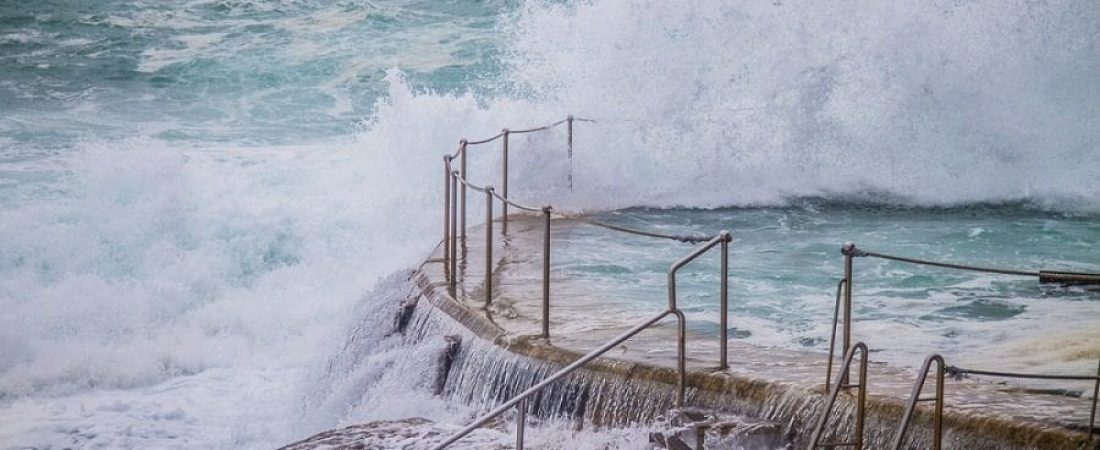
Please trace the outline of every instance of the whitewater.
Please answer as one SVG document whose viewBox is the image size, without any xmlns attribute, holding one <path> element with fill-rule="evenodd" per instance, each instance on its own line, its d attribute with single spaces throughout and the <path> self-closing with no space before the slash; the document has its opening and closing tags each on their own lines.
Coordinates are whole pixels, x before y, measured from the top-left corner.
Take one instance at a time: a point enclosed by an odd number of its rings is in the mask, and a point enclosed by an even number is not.
<svg viewBox="0 0 1100 450">
<path fill-rule="evenodd" d="M 570 113 L 598 120 L 599 128 L 581 129 L 572 162 L 561 149 L 561 134 L 526 138 L 513 165 L 513 197 L 591 212 L 628 208 L 781 208 L 801 205 L 808 198 L 845 205 L 970 214 L 989 206 L 1084 223 L 1079 242 L 1093 250 L 1099 241 L 1100 181 L 1100 4 L 1094 1 L 878 2 L 872 5 L 826 2 L 492 1 L 472 3 L 399 0 L 368 2 L 196 0 L 176 3 L 0 4 L 0 448 L 273 448 L 338 425 L 417 416 L 459 425 L 483 407 L 440 398 L 392 377 L 425 367 L 377 335 L 344 372 L 330 370 L 366 316 L 384 314 L 393 297 L 392 273 L 415 268 L 439 241 L 441 155 L 455 150 L 459 139 L 552 122 Z M 573 434 L 562 428 L 545 439 L 575 439 L 576 446 L 635 445 L 615 431 Z M 488 176 L 499 161 L 474 157 L 471 177 Z"/>
</svg>

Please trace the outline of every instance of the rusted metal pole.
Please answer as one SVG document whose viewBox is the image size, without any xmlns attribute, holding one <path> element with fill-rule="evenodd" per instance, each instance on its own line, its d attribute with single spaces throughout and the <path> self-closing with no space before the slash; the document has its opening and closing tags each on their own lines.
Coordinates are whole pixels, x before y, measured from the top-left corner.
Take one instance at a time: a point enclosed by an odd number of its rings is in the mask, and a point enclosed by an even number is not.
<svg viewBox="0 0 1100 450">
<path fill-rule="evenodd" d="M 463 249 L 465 252 L 467 216 L 467 187 L 465 183 L 463 183 L 461 189 L 461 209 L 462 213 L 461 222 L 461 237 L 463 245 Z M 467 140 L 463 138 L 460 142 L 460 175 L 463 180 L 468 182 L 467 175 Z"/>
<path fill-rule="evenodd" d="M 450 281 L 452 271 L 450 265 L 450 205 L 451 195 L 450 190 L 451 186 L 450 175 L 450 155 L 444 155 L 444 202 L 443 225 L 443 262 L 445 278 Z"/>
<path fill-rule="evenodd" d="M 450 191 L 451 195 L 451 238 L 450 255 L 452 274 L 450 281 L 450 292 L 453 298 L 457 299 L 457 281 L 459 270 L 457 258 L 457 249 L 459 244 L 458 235 L 458 180 L 458 173 L 455 171 L 451 171 L 451 187 Z"/>
<path fill-rule="evenodd" d="M 728 361 L 728 294 L 729 260 L 729 246 L 731 239 L 730 232 L 723 230 L 719 233 L 722 239 L 721 244 L 720 295 L 720 360 L 719 369 L 724 370 L 729 368 Z"/>
<path fill-rule="evenodd" d="M 502 197 L 508 200 L 509 190 L 509 141 L 510 131 L 506 128 L 502 130 Z M 508 205 L 506 201 L 502 203 L 502 219 L 501 234 L 507 234 L 508 230 Z"/>
<path fill-rule="evenodd" d="M 943 418 L 945 387 L 945 374 L 946 370 L 945 363 L 941 358 L 937 367 L 936 384 L 935 404 L 933 438 L 933 450 L 942 450 L 943 432 Z"/>
<path fill-rule="evenodd" d="M 1097 374 L 1097 378 L 1094 383 L 1094 388 L 1092 404 L 1092 409 L 1090 413 L 1089 426 L 1089 439 L 1090 445 L 1095 443 L 1095 429 L 1097 409 L 1098 400 L 1098 396 L 1100 396 L 1100 360 L 1098 360 Z"/>
<path fill-rule="evenodd" d="M 574 117 L 570 114 L 567 118 L 567 151 L 569 162 L 569 171 L 568 180 L 570 189 L 573 189 L 573 146 L 574 130 L 573 132 Z"/>
<path fill-rule="evenodd" d="M 517 406 L 517 423 L 516 450 L 524 450 L 525 433 L 527 410 L 528 403 L 527 398 L 523 398 Z"/>
<path fill-rule="evenodd" d="M 843 352 L 846 354 L 850 348 L 851 344 L 852 312 L 852 286 L 853 260 L 856 249 L 855 243 L 847 242 L 842 246 L 842 253 L 845 257 L 844 268 L 844 279 L 846 280 L 844 286 L 844 317 Z M 841 375 L 841 384 L 849 384 L 849 369 L 846 367 Z"/>
<path fill-rule="evenodd" d="M 550 289 L 550 272 L 551 246 L 550 242 L 551 238 L 551 215 L 552 211 L 551 206 L 547 205 L 542 208 L 544 216 L 543 241 L 543 257 L 542 280 L 542 336 L 546 339 L 550 338 L 549 329 Z"/>
<path fill-rule="evenodd" d="M 494 187 L 488 186 L 485 188 L 486 208 L 486 216 L 485 229 L 486 233 L 485 240 L 485 301 L 487 306 L 492 303 L 492 274 L 493 266 L 492 262 L 493 244 L 493 206 L 492 208 Z"/>
</svg>

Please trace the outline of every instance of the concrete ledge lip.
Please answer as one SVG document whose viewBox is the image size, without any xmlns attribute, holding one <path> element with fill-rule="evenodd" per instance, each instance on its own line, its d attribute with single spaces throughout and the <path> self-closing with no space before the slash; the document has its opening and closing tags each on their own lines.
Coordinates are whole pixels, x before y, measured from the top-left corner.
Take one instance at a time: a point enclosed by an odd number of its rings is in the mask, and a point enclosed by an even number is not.
<svg viewBox="0 0 1100 450">
<path fill-rule="evenodd" d="M 491 319 L 483 308 L 475 308 L 451 296 L 446 281 L 435 281 L 443 278 L 441 260 L 433 264 L 429 259 L 416 274 L 417 283 L 432 305 L 441 310 L 478 336 L 512 353 L 559 365 L 565 365 L 583 356 L 584 351 L 560 346 L 561 338 L 555 339 L 552 327 L 549 341 L 540 335 L 520 334 L 510 331 Z M 1075 430 L 1064 424 L 1044 423 L 1034 420 L 1019 420 L 1027 417 L 1028 411 L 1021 411 L 1018 417 L 1009 417 L 986 413 L 976 408 L 954 407 L 950 405 L 944 417 L 946 437 L 980 439 L 991 444 L 988 448 L 1009 449 L 1083 448 L 1083 441 L 1087 436 L 1081 429 Z M 697 400 L 712 397 L 719 400 L 730 399 L 756 410 L 746 412 L 751 417 L 764 417 L 768 396 L 790 396 L 823 397 L 824 369 L 821 383 L 806 384 L 718 370 L 714 362 L 689 368 L 687 376 L 690 398 Z M 677 375 L 675 369 L 642 361 L 624 360 L 613 356 L 597 359 L 583 369 L 627 381 L 644 380 L 675 388 Z M 876 394 L 873 383 L 867 394 L 868 419 L 880 423 L 899 424 L 906 397 Z M 516 226 L 509 235 L 513 241 L 520 232 L 523 220 L 518 217 L 511 219 Z M 919 411 L 915 428 L 923 427 Z M 730 365 L 737 364 L 731 351 Z M 469 246 L 476 252 L 477 242 L 472 242 Z M 793 421 L 798 418 L 787 417 L 782 419 Z M 906 388 L 911 388 L 911 377 Z"/>
</svg>

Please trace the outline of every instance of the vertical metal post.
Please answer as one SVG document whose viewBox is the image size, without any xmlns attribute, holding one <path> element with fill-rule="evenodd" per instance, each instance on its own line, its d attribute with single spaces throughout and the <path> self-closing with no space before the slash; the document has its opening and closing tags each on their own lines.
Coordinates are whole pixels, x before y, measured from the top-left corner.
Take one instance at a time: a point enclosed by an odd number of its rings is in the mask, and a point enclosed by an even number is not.
<svg viewBox="0 0 1100 450">
<path fill-rule="evenodd" d="M 568 180 L 570 189 L 574 188 L 573 187 L 573 144 L 574 130 L 573 132 L 574 117 L 570 114 L 567 118 L 567 149 L 569 161 L 569 171 Z"/>
<path fill-rule="evenodd" d="M 527 398 L 523 398 L 517 406 L 517 419 L 516 450 L 524 450 L 524 440 L 527 410 Z"/>
<path fill-rule="evenodd" d="M 686 391 L 686 319 L 681 310 L 675 308 L 670 311 L 678 318 L 677 366 L 678 370 L 678 390 L 676 406 L 683 407 L 685 403 Z"/>
<path fill-rule="evenodd" d="M 862 358 L 859 370 L 859 381 L 857 399 L 857 411 L 855 427 L 855 450 L 863 450 L 865 409 L 865 403 L 867 387 L 867 374 L 869 359 L 869 349 L 865 346 L 861 346 L 862 354 Z"/>
<path fill-rule="evenodd" d="M 509 141 L 510 131 L 506 128 L 502 130 L 502 197 L 508 200 L 509 186 Z M 507 202 L 502 202 L 502 227 L 501 231 L 502 235 L 508 233 L 508 206 Z"/>
<path fill-rule="evenodd" d="M 466 235 L 467 203 L 467 187 L 464 182 L 461 188 L 461 209 L 462 213 L 461 222 L 461 237 L 463 244 L 463 250 L 465 250 Z M 467 174 L 467 140 L 463 138 L 460 142 L 460 153 L 461 157 L 460 162 L 460 175 L 464 181 L 468 181 Z"/>
<path fill-rule="evenodd" d="M 488 186 L 485 189 L 486 203 L 486 217 L 485 228 L 486 234 L 485 241 L 485 301 L 487 306 L 492 303 L 492 276 L 493 266 L 492 262 L 493 244 L 493 206 L 492 208 L 494 187 Z"/>
<path fill-rule="evenodd" d="M 720 294 L 720 358 L 720 369 L 724 370 L 729 368 L 728 361 L 728 309 L 729 245 L 731 239 L 730 232 L 723 230 L 719 233 L 722 238 L 721 243 Z"/>
<path fill-rule="evenodd" d="M 550 253 L 551 249 L 550 244 L 551 232 L 551 206 L 547 205 L 541 209 L 544 215 L 543 244 L 542 292 L 542 337 L 549 340 L 549 319 L 550 297 Z"/>
<path fill-rule="evenodd" d="M 457 249 L 459 244 L 458 237 L 458 180 L 458 172 L 452 170 L 451 175 L 451 218 L 451 238 L 450 255 L 452 274 L 450 281 L 450 293 L 457 301 L 457 292 L 456 288 L 459 268 L 457 260 Z"/>
<path fill-rule="evenodd" d="M 844 319 L 843 348 L 844 353 L 847 353 L 850 348 L 851 342 L 852 311 L 852 284 L 853 258 L 855 250 L 855 244 L 851 242 L 846 242 L 842 248 L 842 253 L 845 257 L 844 276 L 845 281 L 844 288 Z M 841 374 L 842 384 L 849 384 L 849 369 L 845 368 L 843 373 Z"/>
<path fill-rule="evenodd" d="M 937 365 L 936 385 L 934 421 L 933 438 L 933 450 L 942 450 L 943 426 L 942 419 L 944 407 L 944 402 L 945 376 L 946 368 L 942 358 Z"/>
<path fill-rule="evenodd" d="M 450 191 L 451 187 L 450 174 L 450 155 L 444 155 L 444 203 L 443 226 L 443 262 L 445 278 L 449 280 L 452 277 L 450 263 L 450 205 L 451 195 Z"/>
<path fill-rule="evenodd" d="M 1095 380 L 1092 404 L 1092 409 L 1090 413 L 1088 436 L 1090 444 L 1094 444 L 1096 431 L 1095 432 L 1096 416 L 1097 412 L 1098 396 L 1100 396 L 1100 360 L 1098 360 L 1097 375 L 1097 379 Z"/>
</svg>

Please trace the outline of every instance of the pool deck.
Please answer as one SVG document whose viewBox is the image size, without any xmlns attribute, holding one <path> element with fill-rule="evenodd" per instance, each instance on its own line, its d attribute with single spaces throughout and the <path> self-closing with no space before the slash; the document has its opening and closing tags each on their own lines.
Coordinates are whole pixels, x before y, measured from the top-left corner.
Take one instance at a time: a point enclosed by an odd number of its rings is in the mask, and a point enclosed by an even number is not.
<svg viewBox="0 0 1100 450">
<path fill-rule="evenodd" d="M 459 251 L 460 264 L 456 295 L 449 294 L 440 245 L 418 271 L 416 278 L 423 294 L 436 306 L 474 333 L 514 353 L 558 364 L 568 363 L 661 310 L 621 311 L 622 305 L 599 304 L 597 292 L 583 292 L 552 270 L 550 341 L 539 338 L 541 310 L 542 222 L 535 217 L 510 216 L 508 237 L 500 238 L 499 223 L 495 228 L 492 304 L 485 304 L 484 227 L 471 227 L 464 249 Z M 729 342 L 729 370 L 718 370 L 718 343 L 714 337 L 692 333 L 689 322 L 687 352 L 689 403 L 726 407 L 751 416 L 812 423 L 823 395 L 827 358 L 825 354 L 755 346 L 736 339 Z M 1087 449 L 1085 432 L 1092 404 L 1088 398 L 1038 393 L 995 379 L 974 378 L 946 382 L 945 448 L 973 448 L 974 442 L 990 443 L 983 448 L 1042 449 Z M 625 380 L 640 378 L 675 386 L 675 322 L 667 317 L 660 325 L 643 332 L 589 368 Z M 883 442 L 884 433 L 894 433 L 916 377 L 916 369 L 892 367 L 874 361 L 874 341 L 868 340 L 872 358 L 869 370 L 867 399 L 868 433 L 881 435 L 867 442 Z M 930 414 L 918 414 L 909 436 L 928 434 Z M 555 240 L 582 224 L 564 219 L 553 222 Z M 854 404 L 854 393 L 843 392 L 840 401 Z M 930 376 L 924 395 L 934 393 L 934 379 Z M 927 355 L 913 355 L 914 365 Z M 830 423 L 845 418 L 842 413 Z"/>
</svg>

